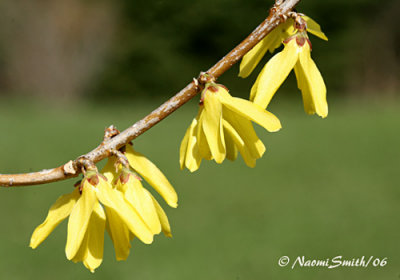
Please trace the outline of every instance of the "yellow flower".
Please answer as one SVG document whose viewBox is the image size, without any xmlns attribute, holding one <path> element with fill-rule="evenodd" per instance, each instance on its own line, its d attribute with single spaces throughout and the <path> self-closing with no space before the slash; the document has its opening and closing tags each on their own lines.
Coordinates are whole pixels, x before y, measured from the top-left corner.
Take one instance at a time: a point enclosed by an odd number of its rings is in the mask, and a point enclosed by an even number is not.
<svg viewBox="0 0 400 280">
<path fill-rule="evenodd" d="M 224 86 L 213 83 L 207 83 L 202 93 L 199 112 L 187 130 L 180 147 L 180 165 L 182 170 L 185 166 L 192 172 L 198 169 L 202 159 L 210 160 L 214 159 L 218 163 L 222 163 L 226 157 L 230 160 L 236 159 L 239 150 L 246 164 L 251 167 L 255 167 L 255 161 L 262 156 L 265 151 L 265 147 L 254 131 L 251 120 L 262 126 L 269 131 L 278 131 L 281 127 L 280 121 L 271 113 L 266 111 L 257 105 L 249 101 L 243 99 L 232 97 Z"/>
<path fill-rule="evenodd" d="M 280 24 L 274 29 L 262 40 L 251 50 L 244 56 L 241 62 L 240 67 L 239 77 L 245 78 L 249 76 L 265 54 L 268 50 L 271 53 L 282 44 L 283 41 L 297 32 L 294 26 L 294 21 L 291 17 L 284 22 Z M 306 15 L 300 17 L 304 19 L 307 25 L 307 31 L 324 40 L 329 40 L 322 31 L 318 23 L 317 23 Z"/>
<path fill-rule="evenodd" d="M 268 36 L 247 54 L 242 60 L 240 76 L 245 77 L 252 71 L 268 49 L 271 51 L 277 46 L 277 42 L 282 42 L 285 38 L 283 51 L 273 56 L 263 68 L 251 90 L 250 96 L 250 100 L 264 108 L 268 106 L 273 96 L 293 68 L 297 78 L 298 86 L 302 93 L 305 111 L 309 114 L 317 114 L 322 117 L 326 117 L 328 113 L 328 108 L 326 100 L 326 88 L 322 77 L 310 54 L 311 50 L 311 44 L 305 30 L 323 39 L 327 40 L 326 36 L 322 32 L 319 25 L 315 21 L 303 15 L 304 24 L 297 24 L 293 25 L 293 19 L 290 19 L 285 23 L 278 27 L 278 31 L 268 34 L 274 36 L 272 38 Z"/>
<path fill-rule="evenodd" d="M 171 231 L 168 219 L 165 213 L 159 204 L 151 194 L 151 193 L 142 186 L 140 177 L 134 173 L 124 168 L 119 167 L 117 172 L 115 168 L 116 157 L 111 157 L 102 171 L 109 181 L 113 182 L 114 189 L 121 193 L 125 200 L 139 215 L 153 234 L 159 234 L 162 230 L 167 237 L 171 237 Z M 150 161 L 142 155 L 134 150 L 132 145 L 128 144 L 125 148 L 125 154 L 133 170 L 137 172 L 151 184 L 164 198 L 171 207 L 177 207 L 177 194 L 169 182 L 157 167 Z M 131 232 L 114 210 L 106 208 L 107 224 L 106 223 L 107 230 L 113 242 L 117 260 L 126 260 L 129 255 L 131 246 L 130 242 L 134 237 L 136 233 Z"/>
<path fill-rule="evenodd" d="M 259 75 L 251 90 L 250 98 L 254 103 L 266 108 L 269 104 L 273 96 L 293 68 L 297 79 L 298 86 L 302 93 L 305 112 L 311 115 L 315 113 L 324 118 L 328 115 L 328 107 L 326 99 L 326 88 L 322 77 L 310 54 L 311 49 L 311 45 L 305 32 L 300 32 L 288 39 L 282 52 L 277 54 L 269 60 Z"/>
<path fill-rule="evenodd" d="M 127 203 L 122 194 L 113 189 L 106 178 L 96 172 L 89 171 L 81 182 L 80 187 L 75 189 L 72 193 L 61 196 L 52 206 L 44 222 L 36 228 L 31 237 L 30 247 L 34 249 L 41 244 L 54 229 L 59 224 L 69 216 L 67 242 L 65 251 L 68 259 L 77 262 L 82 261 L 85 266 L 92 272 L 101 264 L 103 256 L 104 235 L 106 215 L 102 205 L 106 207 L 106 212 L 110 209 L 116 214 L 124 225 L 142 241 L 147 244 L 153 243 L 153 233 L 136 211 Z"/>
</svg>

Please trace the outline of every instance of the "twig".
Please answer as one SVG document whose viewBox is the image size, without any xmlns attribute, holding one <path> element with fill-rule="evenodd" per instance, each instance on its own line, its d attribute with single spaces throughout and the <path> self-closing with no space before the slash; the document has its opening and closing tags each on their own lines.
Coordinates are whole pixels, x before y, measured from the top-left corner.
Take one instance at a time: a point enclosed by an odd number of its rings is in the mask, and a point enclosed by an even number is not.
<svg viewBox="0 0 400 280">
<path fill-rule="evenodd" d="M 0 185 L 5 187 L 43 184 L 67 179 L 78 176 L 81 171 L 81 163 L 83 159 L 96 163 L 109 156 L 111 151 L 119 149 L 158 123 L 187 102 L 197 94 L 201 87 L 198 86 L 197 81 L 191 81 L 186 87 L 145 117 L 119 134 L 111 138 L 105 137 L 104 141 L 97 147 L 88 153 L 76 159 L 56 168 L 31 173 L 19 174 L 0 174 Z M 219 77 L 236 63 L 250 50 L 280 23 L 287 18 L 287 14 L 295 7 L 300 0 L 287 0 L 283 2 L 279 0 L 270 11 L 270 15 L 243 41 L 230 52 L 207 71 L 206 73 L 215 78 Z"/>
</svg>

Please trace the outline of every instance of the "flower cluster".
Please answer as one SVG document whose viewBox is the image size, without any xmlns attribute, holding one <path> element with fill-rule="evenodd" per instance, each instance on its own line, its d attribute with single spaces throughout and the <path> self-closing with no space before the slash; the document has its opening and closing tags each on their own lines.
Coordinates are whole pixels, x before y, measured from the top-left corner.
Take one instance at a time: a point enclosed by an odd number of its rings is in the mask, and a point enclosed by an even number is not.
<svg viewBox="0 0 400 280">
<path fill-rule="evenodd" d="M 181 170 L 185 167 L 192 172 L 199 168 L 202 159 L 210 160 L 214 159 L 218 163 L 222 163 L 224 159 L 235 160 L 239 151 L 248 166 L 254 167 L 257 159 L 261 157 L 265 151 L 265 147 L 254 131 L 251 121 L 255 122 L 269 131 L 278 131 L 281 127 L 280 121 L 271 113 L 265 110 L 256 104 L 240 98 L 232 97 L 224 86 L 213 83 L 207 83 L 202 93 L 199 111 L 196 118 L 192 122 L 187 130 L 180 147 L 180 160 Z"/>
<path fill-rule="evenodd" d="M 69 216 L 67 241 L 65 250 L 67 258 L 75 262 L 82 262 L 92 273 L 101 263 L 103 258 L 104 238 L 104 231 L 107 230 L 113 242 L 117 260 L 124 260 L 128 257 L 131 246 L 130 242 L 135 236 L 145 244 L 153 243 L 153 236 L 163 231 L 166 236 L 172 236 L 167 216 L 161 207 L 151 194 L 142 186 L 139 174 L 160 193 L 171 207 L 177 207 L 177 194 L 166 178 L 156 166 L 142 155 L 134 150 L 131 145 L 127 145 L 125 154 L 133 170 L 119 166 L 117 171 L 115 168 L 116 158 L 111 157 L 103 170 L 103 175 L 94 171 L 87 171 L 84 178 L 76 189 L 72 193 L 61 196 L 52 206 L 44 222 L 36 228 L 32 235 L 30 245 L 33 249 L 40 245 L 55 228 L 59 224 Z"/>
<path fill-rule="evenodd" d="M 295 20 L 289 19 L 284 23 L 280 25 L 244 56 L 241 65 L 239 76 L 246 77 L 250 74 L 268 50 L 272 52 L 282 43 L 285 45 L 283 51 L 273 56 L 263 68 L 251 90 L 250 96 L 250 100 L 264 108 L 268 106 L 274 94 L 289 74 L 293 68 L 297 79 L 298 87 L 302 93 L 305 111 L 309 114 L 316 114 L 322 117 L 326 117 L 328 113 L 328 106 L 326 100 L 326 88 L 322 77 L 310 54 L 312 46 L 306 31 L 307 31 L 327 41 L 327 38 L 317 23 L 308 17 L 304 16 L 299 17 Z"/>
</svg>

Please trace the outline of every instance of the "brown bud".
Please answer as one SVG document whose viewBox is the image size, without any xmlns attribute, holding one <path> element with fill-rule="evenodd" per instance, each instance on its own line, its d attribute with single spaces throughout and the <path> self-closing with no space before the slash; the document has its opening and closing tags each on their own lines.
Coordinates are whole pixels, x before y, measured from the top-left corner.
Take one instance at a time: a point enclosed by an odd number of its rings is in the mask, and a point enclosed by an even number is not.
<svg viewBox="0 0 400 280">
<path fill-rule="evenodd" d="M 93 175 L 88 178 L 87 179 L 90 184 L 94 186 L 97 186 L 99 183 L 99 179 L 98 174 L 94 174 L 96 175 Z"/>
<path fill-rule="evenodd" d="M 301 47 L 304 46 L 305 42 L 306 42 L 306 38 L 302 36 L 298 36 L 297 35 L 296 40 L 297 45 Z"/>
<path fill-rule="evenodd" d="M 131 174 L 127 172 L 122 172 L 118 179 L 119 181 L 120 179 L 121 184 L 126 184 L 129 180 Z"/>
<path fill-rule="evenodd" d="M 210 91 L 215 93 L 218 92 L 218 88 L 212 85 L 208 87 L 207 86 L 207 90 L 211 90 Z"/>
</svg>

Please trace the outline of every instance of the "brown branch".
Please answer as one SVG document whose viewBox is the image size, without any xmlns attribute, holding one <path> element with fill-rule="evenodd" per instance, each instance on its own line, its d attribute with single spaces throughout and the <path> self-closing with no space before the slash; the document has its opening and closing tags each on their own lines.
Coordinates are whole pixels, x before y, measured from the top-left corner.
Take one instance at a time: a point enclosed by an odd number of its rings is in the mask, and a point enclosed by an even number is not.
<svg viewBox="0 0 400 280">
<path fill-rule="evenodd" d="M 32 173 L 18 174 L 0 174 L 0 186 L 21 186 L 43 184 L 63 180 L 78 176 L 81 172 L 80 167 L 83 158 L 94 163 L 96 163 L 110 155 L 110 151 L 118 149 L 122 147 L 161 121 L 191 99 L 199 92 L 199 88 L 194 81 L 193 81 L 174 96 L 144 118 L 114 137 L 105 139 L 98 147 L 84 155 L 59 167 Z M 281 22 L 285 19 L 287 15 L 295 6 L 301 0 L 288 0 L 284 1 L 277 1 L 277 3 L 270 11 L 270 15 L 243 41 L 230 52 L 207 71 L 210 76 L 217 78 L 230 68 Z"/>
</svg>

